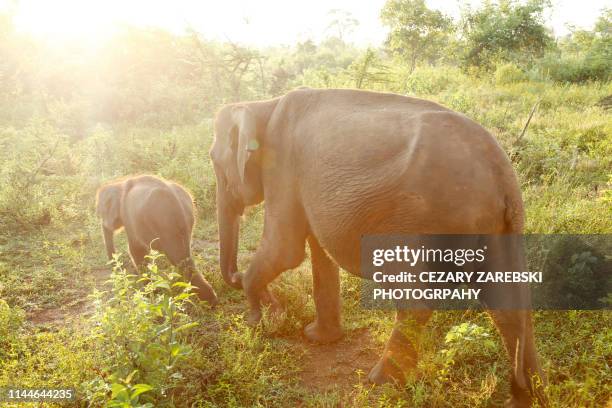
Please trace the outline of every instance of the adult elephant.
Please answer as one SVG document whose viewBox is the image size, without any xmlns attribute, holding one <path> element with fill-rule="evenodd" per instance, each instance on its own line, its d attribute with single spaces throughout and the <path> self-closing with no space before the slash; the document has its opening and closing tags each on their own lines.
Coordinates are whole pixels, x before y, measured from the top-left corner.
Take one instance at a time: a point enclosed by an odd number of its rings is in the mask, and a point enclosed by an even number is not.
<svg viewBox="0 0 612 408">
<path fill-rule="evenodd" d="M 218 112 L 215 123 L 215 141 L 210 153 L 217 178 L 217 204 L 220 241 L 220 265 L 224 280 L 235 288 L 243 288 L 250 305 L 252 322 L 260 319 L 263 305 L 275 306 L 276 302 L 266 286 L 282 272 L 298 266 L 304 260 L 306 240 L 311 252 L 316 320 L 304 329 L 308 339 L 319 342 L 335 341 L 342 336 L 340 321 L 340 291 L 338 265 L 352 274 L 360 275 L 360 237 L 366 234 L 498 234 L 521 233 L 523 228 L 523 210 L 519 187 L 508 157 L 489 133 L 470 119 L 432 102 L 400 95 L 353 90 L 328 90 L 298 89 L 276 99 L 227 105 Z M 541 376 L 537 359 L 530 311 L 490 311 L 503 338 L 512 363 L 512 393 L 508 406 L 529 406 L 540 388 L 534 387 L 533 376 Z M 372 382 L 404 381 L 405 373 L 416 366 L 416 351 L 403 330 L 409 320 L 421 327 L 432 313 L 402 311 L 397 314 L 396 325 L 381 358 L 368 376 Z M 263 237 L 246 273 L 242 275 L 237 270 L 239 219 L 245 207 L 263 202 L 265 206 Z"/>
</svg>

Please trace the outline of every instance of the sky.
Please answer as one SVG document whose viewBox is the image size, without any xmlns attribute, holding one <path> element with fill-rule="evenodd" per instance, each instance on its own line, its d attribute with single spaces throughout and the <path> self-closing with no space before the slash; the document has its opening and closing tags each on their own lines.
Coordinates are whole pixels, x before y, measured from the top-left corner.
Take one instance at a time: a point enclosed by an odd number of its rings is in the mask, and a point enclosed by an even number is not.
<svg viewBox="0 0 612 408">
<path fill-rule="evenodd" d="M 337 9 L 348 11 L 360 22 L 353 32 L 344 36 L 347 41 L 360 45 L 379 45 L 384 40 L 387 31 L 379 21 L 379 12 L 386 0 L 309 0 L 305 1 L 279 0 L 165 0 L 0 0 L 0 10 L 11 10 L 14 14 L 14 22 L 19 30 L 52 40 L 70 37 L 96 38 L 106 35 L 119 25 L 156 26 L 180 33 L 187 27 L 191 27 L 210 39 L 228 40 L 249 45 L 264 46 L 291 44 L 299 40 L 311 39 L 318 41 L 329 35 L 330 10 Z M 612 7 L 612 0 L 553 0 L 553 11 L 548 13 L 547 22 L 557 36 L 568 33 L 566 23 L 585 28 L 591 28 L 604 7 Z M 438 9 L 451 16 L 458 17 L 460 13 L 459 2 L 454 0 L 425 0 L 429 7 Z M 477 6 L 481 0 L 471 0 L 472 6 Z"/>
</svg>

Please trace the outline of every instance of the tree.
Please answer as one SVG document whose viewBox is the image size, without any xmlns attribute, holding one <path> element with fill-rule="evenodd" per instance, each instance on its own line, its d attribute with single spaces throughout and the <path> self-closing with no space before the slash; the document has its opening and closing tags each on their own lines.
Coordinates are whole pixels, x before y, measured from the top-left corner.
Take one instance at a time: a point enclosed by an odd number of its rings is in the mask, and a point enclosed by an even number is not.
<svg viewBox="0 0 612 408">
<path fill-rule="evenodd" d="M 573 82 L 583 82 L 589 80 L 596 80 L 607 81 L 612 75 L 612 9 L 604 9 L 597 21 L 593 30 L 576 29 L 575 27 L 569 26 L 571 33 L 558 41 L 558 51 L 553 65 L 558 69 L 551 71 L 549 66 L 549 74 L 554 74 L 558 80 Z"/>
<path fill-rule="evenodd" d="M 377 54 L 372 48 L 368 48 L 363 55 L 352 63 L 347 70 L 352 80 L 353 78 L 355 88 L 360 89 L 367 87 L 367 86 L 389 82 L 389 68 L 383 64 Z"/>
<path fill-rule="evenodd" d="M 600 35 L 608 38 L 612 36 L 612 8 L 606 8 L 602 10 L 602 14 L 598 19 L 595 25 L 594 31 Z"/>
<path fill-rule="evenodd" d="M 500 0 L 498 4 L 487 0 L 480 9 L 474 10 L 468 9 L 464 11 L 462 29 L 467 49 L 464 59 L 465 64 L 469 66 L 488 66 L 494 59 L 509 61 L 520 57 L 530 60 L 543 54 L 547 47 L 553 43 L 552 38 L 544 24 L 544 11 L 551 6 L 549 0 L 530 0 L 525 3 L 520 3 L 515 0 Z"/>
<path fill-rule="evenodd" d="M 604 80 L 610 78 L 612 74 L 612 9 L 607 8 L 607 9 L 602 10 L 602 14 L 598 19 L 594 28 L 595 37 L 588 52 L 587 59 L 592 61 L 599 66 L 601 73 L 600 78 Z"/>
<path fill-rule="evenodd" d="M 410 73 L 414 70 L 418 61 L 426 58 L 433 59 L 437 58 L 445 43 L 445 40 L 453 29 L 452 19 L 439 11 L 429 9 L 423 0 L 388 0 L 381 11 L 381 19 L 384 25 L 389 27 L 390 31 L 385 44 L 392 53 L 408 61 L 410 65 Z"/>
<path fill-rule="evenodd" d="M 333 18 L 326 29 L 336 31 L 338 38 L 343 42 L 345 38 L 345 35 L 351 33 L 355 27 L 359 25 L 359 21 L 353 17 L 352 13 L 345 10 L 339 9 L 333 9 L 328 12 L 328 17 Z"/>
<path fill-rule="evenodd" d="M 243 93 L 242 93 L 248 74 L 254 77 L 259 77 L 260 93 L 263 94 L 266 88 L 264 72 L 264 66 L 265 58 L 259 51 L 231 42 L 229 42 L 222 47 L 215 47 L 203 41 L 199 33 L 193 30 L 190 33 L 197 53 L 191 57 L 197 61 L 194 63 L 200 66 L 200 71 L 213 79 L 218 94 L 225 94 L 224 88 L 229 84 L 229 99 L 234 102 L 242 99 Z"/>
</svg>

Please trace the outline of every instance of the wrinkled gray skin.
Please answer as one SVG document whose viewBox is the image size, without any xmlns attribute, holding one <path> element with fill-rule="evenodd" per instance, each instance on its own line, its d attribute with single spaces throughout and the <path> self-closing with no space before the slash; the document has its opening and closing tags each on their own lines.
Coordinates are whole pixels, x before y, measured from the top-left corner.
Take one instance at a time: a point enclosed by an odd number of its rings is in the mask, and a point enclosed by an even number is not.
<svg viewBox="0 0 612 408">
<path fill-rule="evenodd" d="M 114 232 L 124 226 L 127 236 L 130 256 L 137 269 L 142 266 L 151 247 L 164 253 L 172 264 L 178 266 L 189 281 L 196 287 L 195 291 L 201 300 L 207 301 L 212 305 L 217 304 L 217 296 L 212 287 L 196 269 L 191 253 L 191 237 L 194 224 L 193 203 L 192 198 L 188 192 L 176 183 L 168 182 L 152 176 L 145 175 L 125 179 L 101 186 L 97 194 L 97 214 L 101 217 L 103 233 L 108 258 L 112 259 L 115 250 L 113 240 Z"/>
<path fill-rule="evenodd" d="M 493 137 L 483 128 L 464 116 L 429 101 L 396 95 L 353 90 L 321 90 L 299 89 L 277 99 L 228 105 L 218 112 L 215 123 L 215 141 L 210 153 L 217 179 L 217 205 L 220 240 L 220 266 L 224 280 L 231 286 L 244 289 L 251 311 L 250 320 L 255 323 L 261 318 L 262 306 L 278 309 L 278 304 L 266 286 L 283 271 L 297 267 L 304 259 L 306 241 L 311 251 L 316 320 L 305 328 L 306 338 L 318 342 L 330 342 L 341 338 L 339 266 L 356 276 L 360 274 L 360 237 L 365 234 L 388 233 L 421 234 L 492 234 L 521 233 L 523 228 L 523 210 L 519 187 L 510 162 Z M 512 394 L 506 406 L 530 407 L 534 395 L 543 403 L 542 387 L 532 386 L 533 376 L 541 376 L 535 349 L 530 311 L 489 311 L 505 343 L 512 365 Z M 381 358 L 368 376 L 372 382 L 405 381 L 405 374 L 417 365 L 416 350 L 406 334 L 408 322 L 416 323 L 417 331 L 428 321 L 431 311 L 402 311 L 397 313 L 397 322 Z M 239 219 L 245 207 L 264 201 L 265 205 L 263 237 L 246 273 L 242 275 L 237 270 Z"/>
</svg>

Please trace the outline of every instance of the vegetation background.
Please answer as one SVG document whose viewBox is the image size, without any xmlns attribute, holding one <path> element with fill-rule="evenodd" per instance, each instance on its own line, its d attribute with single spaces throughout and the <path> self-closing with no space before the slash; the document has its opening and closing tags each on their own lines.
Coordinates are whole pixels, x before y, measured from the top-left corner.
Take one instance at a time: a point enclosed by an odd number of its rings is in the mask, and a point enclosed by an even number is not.
<svg viewBox="0 0 612 408">
<path fill-rule="evenodd" d="M 373 89 L 432 99 L 466 115 L 490 129 L 510 156 L 519 175 L 527 211 L 527 233 L 612 233 L 612 11 L 604 10 L 592 31 L 576 29 L 563 38 L 554 38 L 544 24 L 543 12 L 551 5 L 545 0 L 485 2 L 480 8 L 465 8 L 459 21 L 427 8 L 423 0 L 389 0 L 379 14 L 390 32 L 384 47 L 361 49 L 342 38 L 357 23 L 348 13 L 336 10 L 330 17 L 333 34 L 319 44 L 308 40 L 289 47 L 252 48 L 230 42 L 211 42 L 194 30 L 180 36 L 162 30 L 126 27 L 95 50 L 78 42 L 60 47 L 15 31 L 11 14 L 0 15 L 0 386 L 72 386 L 79 392 L 73 406 L 288 406 L 481 407 L 501 405 L 509 390 L 505 352 L 486 314 L 473 311 L 436 313 L 420 343 L 420 372 L 403 387 L 372 387 L 363 381 L 391 330 L 392 313 L 361 310 L 359 279 L 342 276 L 345 339 L 333 346 L 308 345 L 301 335 L 302 327 L 314 317 L 309 263 L 283 275 L 272 288 L 286 308 L 285 318 L 252 330 L 243 323 L 244 295 L 225 287 L 218 274 L 213 172 L 207 155 L 212 139 L 211 119 L 222 103 L 278 96 L 297 86 Z M 198 210 L 198 223 L 193 237 L 196 263 L 217 290 L 223 303 L 214 310 L 195 304 L 162 258 L 153 255 L 146 278 L 138 282 L 116 261 L 113 274 L 106 262 L 93 204 L 96 187 L 115 176 L 150 172 L 180 182 L 192 191 Z M 612 407 L 612 316 L 609 311 L 536 312 L 537 343 L 550 385 L 547 392 L 555 407 Z M 262 211 L 259 206 L 244 216 L 239 260 L 244 269 L 261 233 Z"/>
</svg>

